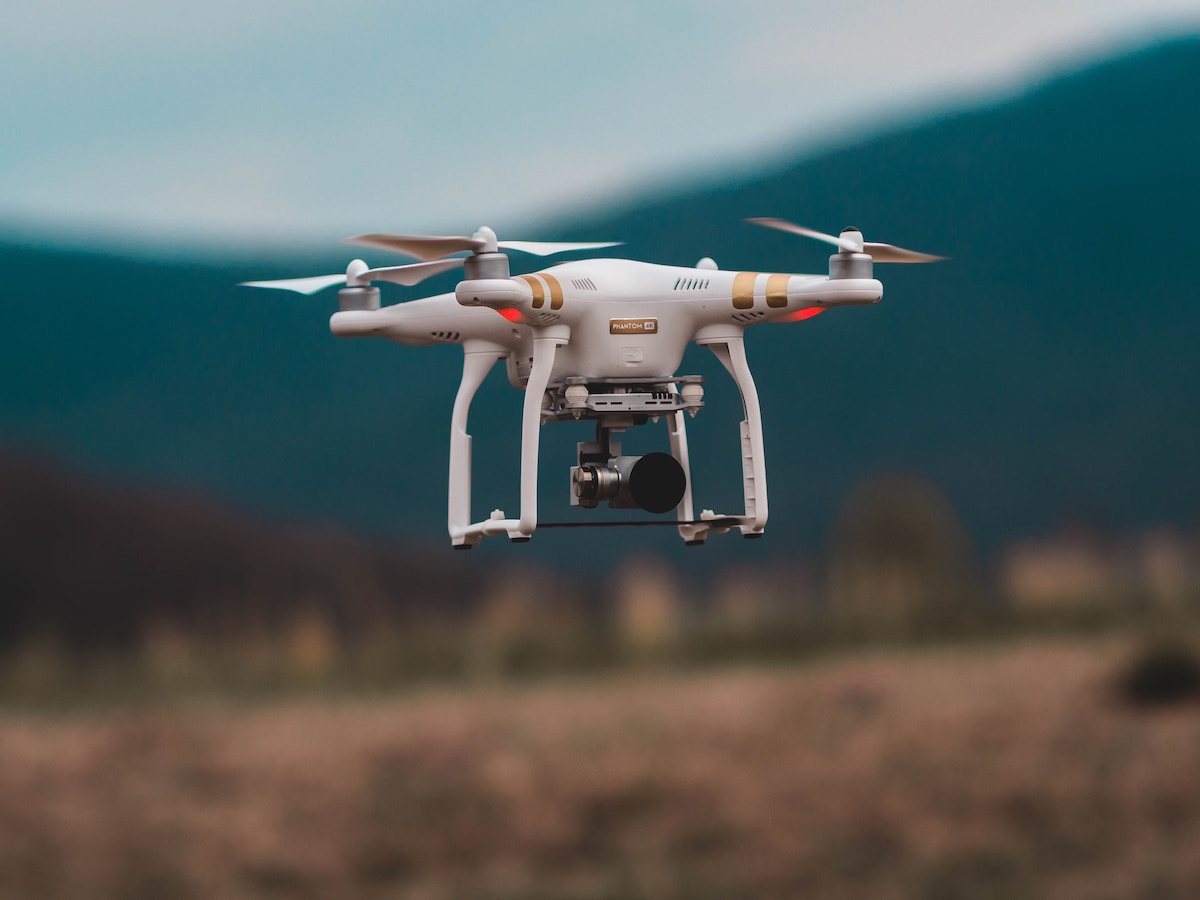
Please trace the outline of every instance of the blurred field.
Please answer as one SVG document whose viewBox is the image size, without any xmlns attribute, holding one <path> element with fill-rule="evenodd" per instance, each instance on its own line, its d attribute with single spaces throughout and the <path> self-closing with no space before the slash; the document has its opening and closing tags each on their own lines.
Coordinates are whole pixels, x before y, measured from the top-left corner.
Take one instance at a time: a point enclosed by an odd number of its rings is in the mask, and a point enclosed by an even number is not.
<svg viewBox="0 0 1200 900">
<path fill-rule="evenodd" d="M 932 898 L 1200 896 L 1200 706 L 1193 701 L 1146 710 L 1128 706 L 1113 686 L 1132 649 L 1128 640 L 1109 637 L 1029 640 L 972 647 L 880 650 L 797 665 L 731 667 L 697 673 L 651 670 L 536 684 L 444 687 L 334 704 L 309 699 L 235 706 L 222 701 L 112 713 L 4 713 L 0 721 L 0 897 L 382 897 L 447 898 L 829 897 Z"/>
</svg>

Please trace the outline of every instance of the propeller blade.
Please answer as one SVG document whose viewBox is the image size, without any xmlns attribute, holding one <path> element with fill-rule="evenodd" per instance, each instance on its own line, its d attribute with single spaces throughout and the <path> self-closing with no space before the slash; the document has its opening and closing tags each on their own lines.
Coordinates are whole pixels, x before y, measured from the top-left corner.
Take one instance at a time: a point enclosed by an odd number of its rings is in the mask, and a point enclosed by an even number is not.
<svg viewBox="0 0 1200 900">
<path fill-rule="evenodd" d="M 618 246 L 623 242 L 594 242 L 590 243 L 570 242 L 505 241 L 499 241 L 498 246 L 502 248 L 540 256 L 545 256 L 572 251 L 599 249 Z"/>
<path fill-rule="evenodd" d="M 408 286 L 413 286 L 432 276 L 464 264 L 465 258 L 452 258 L 422 262 L 398 266 L 378 268 L 367 270 L 362 277 L 374 281 L 385 281 Z"/>
<path fill-rule="evenodd" d="M 746 221 L 766 227 L 824 241 L 849 252 L 865 253 L 871 256 L 874 262 L 895 263 L 928 263 L 942 261 L 946 257 L 909 250 L 885 243 L 863 242 L 861 234 L 855 230 L 844 232 L 842 236 L 837 237 L 810 229 L 776 218 L 753 218 Z M 855 234 L 858 238 L 850 238 L 846 234 Z"/>
<path fill-rule="evenodd" d="M 943 261 L 946 257 L 909 250 L 884 243 L 865 242 L 863 251 L 871 256 L 874 262 L 897 263 L 929 263 Z"/>
<path fill-rule="evenodd" d="M 860 240 L 856 241 L 823 233 L 797 225 L 778 218 L 751 218 L 746 221 L 757 225 L 812 238 L 832 244 L 847 252 L 863 252 L 863 246 Z"/>
<path fill-rule="evenodd" d="M 473 251 L 485 246 L 483 241 L 472 237 L 450 236 L 428 236 L 396 235 L 381 233 L 369 233 L 348 238 L 346 242 L 356 244 L 397 251 L 427 261 L 436 260 L 454 253 L 465 251 Z"/>
<path fill-rule="evenodd" d="M 346 282 L 346 273 L 340 274 L 268 281 L 241 282 L 241 286 L 287 290 L 303 294 L 314 294 L 328 287 Z"/>
<path fill-rule="evenodd" d="M 346 242 L 396 251 L 427 261 L 440 259 L 454 253 L 466 251 L 476 252 L 485 248 L 486 242 L 478 237 L 394 235 L 379 233 L 370 233 L 349 238 Z M 541 256 L 573 251 L 598 249 L 617 246 L 619 242 L 594 242 L 588 243 L 572 242 L 508 241 L 499 241 L 496 247 Z"/>
</svg>

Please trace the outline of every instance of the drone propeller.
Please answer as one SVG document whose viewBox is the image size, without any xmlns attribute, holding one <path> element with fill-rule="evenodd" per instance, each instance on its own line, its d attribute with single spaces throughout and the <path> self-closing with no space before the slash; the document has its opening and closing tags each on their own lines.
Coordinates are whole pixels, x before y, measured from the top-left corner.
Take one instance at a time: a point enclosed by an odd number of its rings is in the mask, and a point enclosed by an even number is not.
<svg viewBox="0 0 1200 900">
<path fill-rule="evenodd" d="M 242 286 L 280 289 L 305 294 L 313 294 L 332 286 L 341 284 L 351 287 L 364 287 L 372 281 L 384 281 L 413 286 L 432 276 L 456 267 L 466 265 L 468 278 L 489 277 L 508 277 L 507 260 L 502 256 L 483 256 L 504 249 L 544 256 L 571 251 L 598 249 L 617 246 L 619 242 L 567 242 L 497 241 L 494 231 L 484 225 L 472 237 L 452 236 L 420 236 L 371 233 L 349 238 L 346 242 L 402 252 L 423 261 L 417 263 L 371 269 L 361 260 L 352 261 L 344 274 L 266 281 L 245 282 Z M 471 257 L 450 257 L 464 251 L 471 251 Z"/>
<path fill-rule="evenodd" d="M 864 253 L 871 256 L 874 262 L 911 263 L 928 263 L 942 261 L 945 257 L 909 250 L 884 243 L 865 242 L 861 232 L 854 228 L 848 228 L 842 232 L 841 236 L 834 236 L 810 229 L 776 218 L 752 218 L 745 221 L 762 226 L 827 242 L 836 246 L 843 252 L 852 253 Z"/>
<path fill-rule="evenodd" d="M 328 287 L 335 285 L 347 283 L 348 279 L 346 274 L 338 274 L 310 277 L 264 281 L 242 282 L 239 286 L 259 288 L 268 288 L 293 291 L 302 294 L 314 294 Z"/>
<path fill-rule="evenodd" d="M 471 237 L 459 236 L 438 236 L 396 235 L 380 233 L 363 234 L 347 239 L 349 243 L 397 251 L 424 260 L 437 260 L 455 253 L 466 251 L 474 253 L 494 253 L 501 249 L 512 250 L 542 256 L 572 251 L 599 249 L 615 246 L 620 242 L 548 242 L 526 241 L 497 241 L 495 233 L 485 225 Z"/>
<path fill-rule="evenodd" d="M 452 258 L 388 267 L 384 267 L 367 270 L 361 278 L 371 281 L 386 281 L 407 286 L 414 286 L 428 278 L 445 271 L 461 266 L 465 261 L 461 258 Z"/>
<path fill-rule="evenodd" d="M 303 294 L 313 294 L 335 285 L 364 286 L 372 281 L 385 281 L 408 286 L 413 286 L 430 277 L 463 264 L 464 259 L 454 258 L 398 266 L 369 269 L 362 260 L 353 260 L 344 274 L 329 275 L 267 281 L 244 282 L 241 286 L 288 290 Z"/>
</svg>

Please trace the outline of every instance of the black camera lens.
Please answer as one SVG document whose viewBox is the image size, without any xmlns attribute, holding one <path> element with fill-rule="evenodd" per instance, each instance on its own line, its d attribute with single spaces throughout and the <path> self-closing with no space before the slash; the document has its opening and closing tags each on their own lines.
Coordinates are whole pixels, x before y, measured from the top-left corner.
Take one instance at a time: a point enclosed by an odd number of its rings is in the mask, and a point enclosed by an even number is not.
<svg viewBox="0 0 1200 900">
<path fill-rule="evenodd" d="M 674 509 L 682 500 L 686 487 L 686 477 L 681 465 L 670 453 L 654 452 L 642 456 L 633 466 L 628 479 L 628 493 L 639 507 L 652 513 L 663 513 Z"/>
</svg>

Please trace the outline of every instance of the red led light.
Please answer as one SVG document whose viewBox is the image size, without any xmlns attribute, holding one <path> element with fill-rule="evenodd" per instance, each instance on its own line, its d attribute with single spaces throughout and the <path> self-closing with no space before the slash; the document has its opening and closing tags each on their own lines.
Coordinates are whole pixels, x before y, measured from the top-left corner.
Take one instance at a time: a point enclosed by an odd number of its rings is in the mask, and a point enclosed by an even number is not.
<svg viewBox="0 0 1200 900">
<path fill-rule="evenodd" d="M 789 322 L 799 321 L 811 318 L 825 311 L 825 307 L 814 307 L 803 309 L 787 316 L 783 317 L 782 321 Z"/>
<path fill-rule="evenodd" d="M 498 309 L 497 311 L 500 315 L 507 320 L 514 323 L 518 322 L 522 319 L 522 315 L 521 311 L 515 308 Z"/>
</svg>

